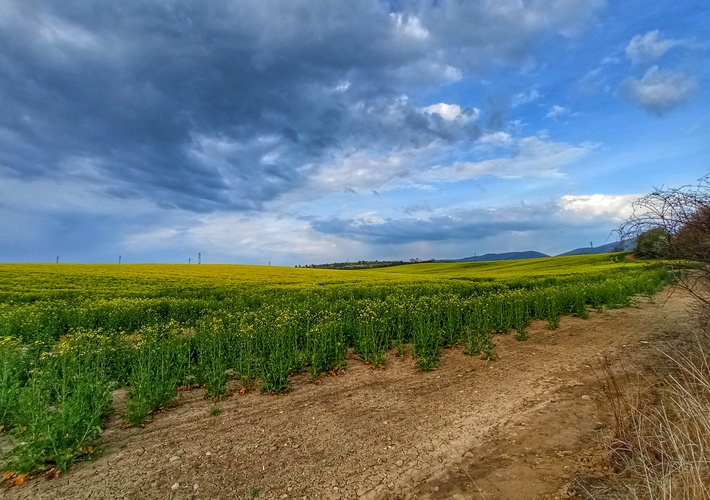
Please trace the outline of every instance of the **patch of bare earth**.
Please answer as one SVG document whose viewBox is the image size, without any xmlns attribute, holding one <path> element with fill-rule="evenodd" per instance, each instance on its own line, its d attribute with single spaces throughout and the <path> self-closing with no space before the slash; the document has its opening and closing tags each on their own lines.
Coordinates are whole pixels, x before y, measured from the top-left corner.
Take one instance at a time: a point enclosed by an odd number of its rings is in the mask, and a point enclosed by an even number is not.
<svg viewBox="0 0 710 500">
<path fill-rule="evenodd" d="M 680 293 L 663 292 L 652 302 L 639 298 L 639 307 L 591 313 L 590 319 L 563 318 L 559 329 L 550 331 L 543 322 L 533 324 L 526 342 L 517 342 L 512 334 L 496 336 L 498 360 L 491 362 L 464 355 L 460 349 L 443 351 L 439 369 L 429 373 L 417 372 L 411 357 L 388 356 L 385 370 L 373 370 L 356 360 L 349 360 L 345 375 L 326 378 L 317 386 L 305 375 L 294 376 L 290 393 L 276 396 L 232 393 L 220 403 L 221 414 L 211 416 L 212 403 L 198 390 L 183 394 L 180 406 L 157 415 L 145 427 L 124 428 L 118 415 L 111 418 L 102 437 L 103 454 L 95 460 L 77 463 L 65 474 L 50 481 L 41 476 L 2 492 L 7 499 L 156 498 L 356 498 L 389 499 L 404 498 L 519 499 L 563 497 L 560 492 L 584 452 L 612 420 L 594 368 L 604 356 L 618 359 L 652 350 L 652 338 L 685 313 L 689 298 Z"/>
</svg>

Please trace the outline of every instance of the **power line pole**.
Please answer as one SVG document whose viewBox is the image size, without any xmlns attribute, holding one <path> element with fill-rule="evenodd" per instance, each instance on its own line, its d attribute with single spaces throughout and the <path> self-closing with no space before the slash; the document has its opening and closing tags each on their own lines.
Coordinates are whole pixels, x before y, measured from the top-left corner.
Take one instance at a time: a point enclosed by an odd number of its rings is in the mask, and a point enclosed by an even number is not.
<svg viewBox="0 0 710 500">
<path fill-rule="evenodd" d="M 201 264 L 201 253 L 198 253 L 198 264 Z"/>
</svg>

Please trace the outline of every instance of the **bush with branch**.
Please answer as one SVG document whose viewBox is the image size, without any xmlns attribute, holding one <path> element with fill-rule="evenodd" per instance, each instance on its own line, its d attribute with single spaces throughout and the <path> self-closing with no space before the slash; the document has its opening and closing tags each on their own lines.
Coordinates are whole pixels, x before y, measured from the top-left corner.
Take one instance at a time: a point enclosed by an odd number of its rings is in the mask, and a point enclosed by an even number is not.
<svg viewBox="0 0 710 500">
<path fill-rule="evenodd" d="M 633 203 L 633 215 L 618 228 L 620 240 L 639 238 L 650 233 L 651 245 L 658 247 L 659 239 L 666 247 L 660 248 L 667 257 L 674 258 L 683 258 L 705 263 L 710 263 L 710 182 L 710 174 L 700 178 L 697 183 L 676 188 L 658 188 Z"/>
<path fill-rule="evenodd" d="M 693 294 L 704 307 L 710 312 L 710 246 L 710 173 L 700 178 L 696 183 L 675 188 L 660 188 L 634 202 L 632 216 L 617 229 L 621 240 L 637 238 L 637 255 L 642 258 L 660 258 L 693 261 L 698 268 L 697 272 L 685 273 L 681 275 L 679 284 Z"/>
</svg>

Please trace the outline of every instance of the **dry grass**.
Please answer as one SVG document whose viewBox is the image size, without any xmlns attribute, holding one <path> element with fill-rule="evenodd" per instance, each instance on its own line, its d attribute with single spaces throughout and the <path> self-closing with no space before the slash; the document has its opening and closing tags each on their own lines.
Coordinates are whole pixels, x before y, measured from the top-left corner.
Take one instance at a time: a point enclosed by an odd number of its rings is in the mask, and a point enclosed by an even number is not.
<svg viewBox="0 0 710 500">
<path fill-rule="evenodd" d="M 663 348 L 659 348 L 659 362 L 651 369 L 635 369 L 620 378 L 611 371 L 609 363 L 604 366 L 604 386 L 615 415 L 615 424 L 608 444 L 607 471 L 600 477 L 578 477 L 575 488 L 578 498 L 609 499 L 710 499 L 710 334 L 707 328 L 696 327 L 679 328 Z"/>
</svg>

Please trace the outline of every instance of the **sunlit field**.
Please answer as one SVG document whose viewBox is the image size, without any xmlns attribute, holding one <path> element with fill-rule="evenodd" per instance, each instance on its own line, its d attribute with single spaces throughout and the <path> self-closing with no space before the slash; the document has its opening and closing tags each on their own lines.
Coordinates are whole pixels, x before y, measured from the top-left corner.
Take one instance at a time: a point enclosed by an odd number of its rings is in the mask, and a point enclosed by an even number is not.
<svg viewBox="0 0 710 500">
<path fill-rule="evenodd" d="M 586 274 L 597 274 L 608 270 L 623 271 L 645 266 L 637 261 L 625 261 L 622 254 L 597 254 L 560 257 L 553 257 L 519 260 L 437 263 L 421 263 L 380 269 L 377 271 L 389 274 L 414 274 L 445 277 L 455 279 L 469 278 L 490 279 L 513 279 L 522 278 L 526 279 L 549 276 L 559 277 Z"/>
<path fill-rule="evenodd" d="M 670 281 L 670 275 L 664 270 L 624 259 L 621 253 L 515 261 L 460 263 L 427 263 L 359 271 L 232 265 L 124 265 L 0 264 L 0 424 L 10 444 L 2 467 L 19 474 L 47 468 L 66 469 L 75 458 L 92 453 L 115 388 L 127 387 L 126 421 L 134 425 L 148 420 L 154 411 L 174 405 L 179 389 L 205 386 L 208 398 L 224 398 L 230 378 L 242 391 L 281 392 L 289 390 L 289 376 L 304 370 L 315 380 L 325 372 L 343 369 L 347 356 L 378 367 L 385 362 L 385 353 L 393 348 L 400 357 L 410 352 L 421 371 L 436 369 L 441 349 L 461 345 L 463 353 L 495 359 L 494 333 L 512 332 L 523 342 L 531 321 L 539 318 L 555 329 L 563 315 L 586 317 L 590 308 L 629 306 L 636 295 L 652 295 Z"/>
</svg>

